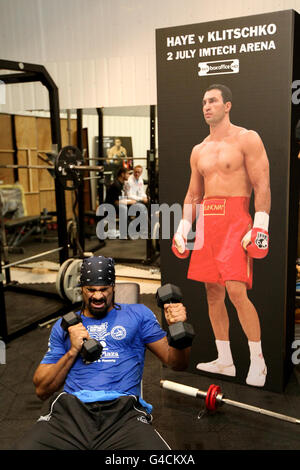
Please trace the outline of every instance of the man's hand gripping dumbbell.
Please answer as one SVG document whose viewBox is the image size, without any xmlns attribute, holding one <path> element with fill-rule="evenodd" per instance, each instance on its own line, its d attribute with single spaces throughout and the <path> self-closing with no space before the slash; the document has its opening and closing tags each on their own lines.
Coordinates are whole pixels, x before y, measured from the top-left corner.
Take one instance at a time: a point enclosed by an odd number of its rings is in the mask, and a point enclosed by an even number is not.
<svg viewBox="0 0 300 470">
<path fill-rule="evenodd" d="M 80 316 L 74 313 L 75 312 L 71 312 L 62 317 L 61 328 L 62 326 L 63 330 L 69 333 L 70 340 L 71 344 L 71 351 L 75 352 L 76 354 L 80 353 L 83 360 L 86 364 L 93 362 L 100 358 L 102 351 L 103 347 L 99 342 L 94 339 L 89 337 L 89 334 L 87 330 L 83 325 Z"/>
<path fill-rule="evenodd" d="M 183 349 L 191 347 L 193 339 L 195 335 L 192 325 L 186 322 L 187 317 L 185 307 L 182 303 L 182 295 L 180 290 L 177 286 L 170 284 L 166 284 L 158 289 L 156 296 L 158 306 L 164 309 L 165 318 L 168 324 L 168 328 L 167 337 L 169 345 L 177 349 Z"/>
</svg>

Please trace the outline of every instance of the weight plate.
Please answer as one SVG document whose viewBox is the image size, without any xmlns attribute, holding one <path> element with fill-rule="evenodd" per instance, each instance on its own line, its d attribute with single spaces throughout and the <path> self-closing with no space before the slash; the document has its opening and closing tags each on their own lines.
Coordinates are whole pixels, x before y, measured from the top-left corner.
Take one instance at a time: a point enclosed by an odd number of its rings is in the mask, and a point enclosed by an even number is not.
<svg viewBox="0 0 300 470">
<path fill-rule="evenodd" d="M 64 276 L 63 283 L 63 287 L 62 289 L 63 293 L 72 304 L 77 303 L 82 301 L 82 293 L 81 288 L 78 284 L 80 279 L 80 275 L 82 262 L 82 259 L 74 259 L 67 267 Z"/>
<path fill-rule="evenodd" d="M 63 289 L 63 281 L 65 274 L 66 270 L 69 265 L 73 260 L 73 258 L 71 258 L 66 260 L 65 260 L 61 266 L 56 277 L 56 289 L 60 297 L 64 299 L 65 300 L 69 300 L 64 296 Z"/>
<path fill-rule="evenodd" d="M 77 147 L 68 145 L 64 147 L 59 153 L 56 158 L 56 173 L 61 184 L 65 190 L 73 190 L 78 188 L 83 181 L 83 171 L 77 170 L 68 166 L 72 165 L 79 166 L 83 164 L 83 155 Z M 71 185 L 68 183 L 72 183 Z"/>
</svg>

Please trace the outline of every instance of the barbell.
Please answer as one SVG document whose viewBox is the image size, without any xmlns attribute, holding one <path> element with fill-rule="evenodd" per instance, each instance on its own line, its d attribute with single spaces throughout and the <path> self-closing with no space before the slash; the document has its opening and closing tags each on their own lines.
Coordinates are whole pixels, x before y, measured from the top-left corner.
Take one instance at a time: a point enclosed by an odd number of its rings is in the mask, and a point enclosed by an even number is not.
<svg viewBox="0 0 300 470">
<path fill-rule="evenodd" d="M 207 391 L 203 391 L 196 388 L 171 381 L 165 380 L 161 380 L 160 385 L 162 388 L 197 398 L 201 398 L 205 399 L 205 406 L 207 411 L 215 411 L 221 405 L 225 404 L 272 417 L 281 420 L 296 424 L 300 424 L 300 419 L 292 417 L 279 413 L 271 411 L 251 405 L 225 398 L 219 386 L 212 384 Z"/>
<path fill-rule="evenodd" d="M 56 276 L 56 291 L 63 300 L 66 300 L 74 304 L 78 303 L 82 301 L 82 293 L 81 288 L 79 285 L 81 266 L 83 260 L 78 258 L 69 258 L 62 263 Z M 58 247 L 17 261 L 3 265 L 1 269 L 8 269 L 37 259 L 62 250 L 62 247 Z M 92 253 L 87 252 L 83 253 L 85 257 L 92 256 Z"/>
<path fill-rule="evenodd" d="M 47 165 L 41 165 L 1 164 L 0 168 L 5 169 L 33 169 L 53 171 L 58 180 L 65 190 L 73 190 L 78 188 L 83 183 L 83 171 L 92 171 L 103 172 L 103 166 L 91 165 L 84 165 L 84 159 L 81 151 L 75 146 L 68 145 L 62 148 L 60 152 L 56 155 L 51 153 L 51 159 L 53 163 L 51 162 Z"/>
</svg>

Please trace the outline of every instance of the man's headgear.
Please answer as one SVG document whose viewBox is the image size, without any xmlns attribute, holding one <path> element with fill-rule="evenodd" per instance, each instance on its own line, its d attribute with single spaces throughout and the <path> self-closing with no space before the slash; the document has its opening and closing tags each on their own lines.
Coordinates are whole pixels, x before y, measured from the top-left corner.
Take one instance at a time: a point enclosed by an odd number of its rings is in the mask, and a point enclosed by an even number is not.
<svg viewBox="0 0 300 470">
<path fill-rule="evenodd" d="M 114 262 L 113 258 L 101 256 L 92 256 L 83 260 L 81 268 L 81 272 L 79 284 L 81 286 L 111 286 L 115 284 L 115 271 Z"/>
</svg>

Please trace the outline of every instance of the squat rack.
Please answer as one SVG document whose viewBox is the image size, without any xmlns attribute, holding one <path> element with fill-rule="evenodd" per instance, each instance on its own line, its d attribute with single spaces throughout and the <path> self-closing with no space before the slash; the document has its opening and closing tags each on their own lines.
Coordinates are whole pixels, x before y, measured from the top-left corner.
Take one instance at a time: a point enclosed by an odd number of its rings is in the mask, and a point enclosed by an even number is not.
<svg viewBox="0 0 300 470">
<path fill-rule="evenodd" d="M 17 73 L 4 74 L 0 75 L 0 80 L 7 85 L 12 84 L 39 82 L 47 88 L 49 94 L 50 116 L 52 147 L 53 152 L 58 154 L 61 149 L 61 137 L 60 120 L 59 95 L 57 86 L 47 71 L 45 67 L 41 65 L 4 60 L 0 60 L 0 70 L 13 71 Z M 64 190 L 55 178 L 56 208 L 60 215 L 58 219 L 58 240 L 59 246 L 63 248 L 59 253 L 60 265 L 68 258 L 68 241 L 67 226 Z"/>
<path fill-rule="evenodd" d="M 53 153 L 58 154 L 61 149 L 61 145 L 60 112 L 58 88 L 44 66 L 35 64 L 5 60 L 0 60 L 0 70 L 12 71 L 13 73 L 4 74 L 0 75 L 0 79 L 5 85 L 24 83 L 39 82 L 47 88 L 49 96 L 52 149 Z M 69 257 L 66 213 L 64 189 L 56 177 L 55 180 L 56 213 L 60 215 L 57 219 L 58 240 L 59 248 L 55 249 L 59 254 L 59 260 L 61 265 Z M 27 329 L 30 325 L 19 330 L 12 335 L 8 334 L 3 280 L 1 261 L 1 249 L 0 251 L 0 338 L 7 342 L 15 335 Z M 11 286 L 8 288 L 18 292 L 20 291 L 39 296 L 44 296 L 50 298 L 58 298 L 58 295 L 50 292 L 40 292 L 30 289 L 18 288 L 18 286 Z M 62 305 L 62 310 L 69 307 Z"/>
</svg>

